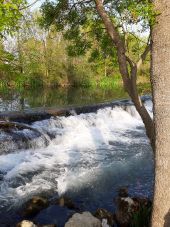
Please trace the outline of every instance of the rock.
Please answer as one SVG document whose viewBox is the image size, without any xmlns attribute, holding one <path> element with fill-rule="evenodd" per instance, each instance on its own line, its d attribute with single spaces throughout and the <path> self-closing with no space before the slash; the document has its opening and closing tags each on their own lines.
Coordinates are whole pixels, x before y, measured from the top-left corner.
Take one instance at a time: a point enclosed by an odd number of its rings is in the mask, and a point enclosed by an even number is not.
<svg viewBox="0 0 170 227">
<path fill-rule="evenodd" d="M 123 227 L 127 227 L 131 226 L 131 223 L 134 218 L 134 215 L 140 216 L 142 217 L 139 218 L 146 219 L 147 219 L 146 214 L 145 216 L 140 212 L 144 209 L 146 209 L 146 212 L 144 212 L 144 214 L 150 213 L 148 212 L 147 212 L 151 207 L 151 201 L 146 198 L 140 198 L 136 197 L 132 198 L 128 196 L 128 192 L 127 189 L 122 189 L 120 190 L 118 195 L 119 195 L 116 201 L 117 201 L 117 209 L 115 215 L 116 218 L 115 218 L 118 225 L 118 226 Z M 142 216 L 141 215 L 143 215 L 143 218 Z"/>
<path fill-rule="evenodd" d="M 65 207 L 61 207 L 57 205 L 50 205 L 50 206 L 45 209 L 44 209 L 37 214 L 34 218 L 34 222 L 39 224 L 40 225 L 48 225 L 50 219 L 50 223 L 52 223 L 60 227 L 65 225 L 65 224 L 68 220 L 75 212 L 74 210 L 71 210 Z"/>
<path fill-rule="evenodd" d="M 65 227 L 102 227 L 102 224 L 100 220 L 99 220 L 95 217 L 89 212 L 83 212 L 82 214 L 78 213 L 74 214 L 65 225 Z"/>
<path fill-rule="evenodd" d="M 131 219 L 131 214 L 128 201 L 123 199 L 124 198 L 118 198 L 117 203 L 117 209 L 115 214 L 116 216 L 116 221 L 118 225 L 118 226 L 123 227 L 128 227 Z"/>
<path fill-rule="evenodd" d="M 64 196 L 60 197 L 58 200 L 57 198 L 56 204 L 57 204 L 62 207 L 64 206 L 68 208 L 69 209 L 76 209 L 76 207 L 74 203 L 71 198 L 70 198 L 66 196 Z"/>
<path fill-rule="evenodd" d="M 54 224 L 44 225 L 38 225 L 40 224 L 36 225 L 32 222 L 27 220 L 23 220 L 23 221 L 17 224 L 16 227 L 58 227 Z"/>
<path fill-rule="evenodd" d="M 128 197 L 129 196 L 128 193 L 128 188 L 127 187 L 123 187 L 121 188 L 120 188 L 118 192 L 118 196 L 122 198 L 124 197 Z"/>
<path fill-rule="evenodd" d="M 110 227 L 112 226 L 108 225 L 107 219 L 102 219 L 102 227 Z"/>
<path fill-rule="evenodd" d="M 100 208 L 95 212 L 94 216 L 101 220 L 102 223 L 106 223 L 101 225 L 104 226 L 106 226 L 107 223 L 108 226 L 112 226 L 110 227 L 114 226 L 115 223 L 113 214 L 105 209 L 101 208 Z"/>
<path fill-rule="evenodd" d="M 16 227 L 37 227 L 37 225 L 36 225 L 32 222 L 27 220 L 23 220 L 23 221 L 17 224 Z"/>
<path fill-rule="evenodd" d="M 118 225 L 118 226 L 123 227 L 129 227 L 132 215 L 132 206 L 134 205 L 134 201 L 129 197 L 128 193 L 128 189 L 125 187 L 119 189 L 118 196 L 116 200 L 117 205 L 117 209 L 115 214 L 115 218 Z"/>
<path fill-rule="evenodd" d="M 23 209 L 21 213 L 21 215 L 25 217 L 34 216 L 38 213 L 43 209 L 47 207 L 48 207 L 49 203 L 47 199 L 42 197 L 36 196 L 33 197 L 33 198 L 26 202 Z"/>
<path fill-rule="evenodd" d="M 142 207 L 144 207 L 148 208 L 152 206 L 152 204 L 151 200 L 147 199 L 149 198 L 144 198 L 134 197 L 132 199 L 134 203 L 132 207 L 133 212 L 135 212 L 140 211 L 138 210 Z"/>
</svg>

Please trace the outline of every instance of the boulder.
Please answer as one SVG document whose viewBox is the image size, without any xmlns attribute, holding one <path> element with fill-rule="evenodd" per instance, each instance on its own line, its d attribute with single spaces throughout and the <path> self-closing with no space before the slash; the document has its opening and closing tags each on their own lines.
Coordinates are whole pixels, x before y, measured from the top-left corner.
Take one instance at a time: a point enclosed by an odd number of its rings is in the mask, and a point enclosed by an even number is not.
<svg viewBox="0 0 170 227">
<path fill-rule="evenodd" d="M 128 190 L 126 187 L 123 187 L 119 189 L 118 194 L 118 198 L 117 196 L 116 201 L 117 209 L 115 215 L 116 221 L 118 225 L 118 226 L 123 227 L 129 227 L 132 215 L 132 206 L 134 205 L 134 201 L 129 197 Z"/>
<path fill-rule="evenodd" d="M 102 226 L 107 226 L 107 225 L 111 227 L 113 227 L 115 223 L 113 214 L 105 209 L 101 208 L 100 208 L 95 212 L 94 216 L 101 220 L 102 224 Z"/>
<path fill-rule="evenodd" d="M 74 214 L 68 221 L 65 225 L 65 227 L 102 227 L 102 224 L 100 220 L 95 217 L 89 212 L 83 212 L 82 214 L 78 213 Z"/>
<path fill-rule="evenodd" d="M 17 224 L 16 227 L 37 227 L 37 225 L 36 225 L 32 222 L 27 220 L 23 220 L 23 221 Z"/>
<path fill-rule="evenodd" d="M 149 218 L 150 218 L 151 202 L 149 199 L 145 198 L 135 197 L 133 198 L 129 197 L 128 192 L 129 191 L 125 188 L 119 190 L 118 196 L 116 200 L 117 204 L 117 209 L 115 215 L 115 220 L 119 227 L 127 227 L 131 226 L 132 222 L 137 222 L 135 221 L 141 222 L 140 219 L 143 220 L 144 223 L 147 223 Z M 133 217 L 138 217 L 139 220 L 137 220 Z M 138 225 L 140 224 L 136 224 L 132 226 L 140 226 Z M 142 226 L 148 226 L 144 224 L 145 225 L 139 225 Z"/>
<path fill-rule="evenodd" d="M 152 205 L 151 199 L 150 201 L 148 198 L 144 198 L 134 197 L 132 199 L 134 203 L 132 206 L 133 213 L 134 212 L 135 212 L 139 211 L 141 207 L 150 208 Z"/>
<path fill-rule="evenodd" d="M 49 203 L 47 199 L 42 197 L 36 196 L 33 197 L 33 198 L 26 202 L 24 206 L 23 205 L 23 210 L 21 211 L 21 215 L 25 217 L 35 216 L 37 214 L 43 209 L 47 207 L 48 207 Z"/>
<path fill-rule="evenodd" d="M 39 224 L 37 225 L 32 222 L 27 220 L 23 220 L 23 221 L 17 224 L 16 227 L 58 227 L 54 224 L 40 225 Z"/>
<path fill-rule="evenodd" d="M 127 187 L 124 187 L 120 188 L 118 192 L 118 196 L 122 198 L 125 198 L 129 196 L 128 193 L 128 188 Z"/>
<path fill-rule="evenodd" d="M 129 227 L 129 224 L 131 219 L 132 213 L 130 211 L 130 207 L 128 201 L 128 196 L 126 199 L 122 198 L 118 198 L 117 201 L 117 209 L 115 214 L 116 218 L 116 223 L 117 221 L 118 226 L 123 227 Z"/>
</svg>

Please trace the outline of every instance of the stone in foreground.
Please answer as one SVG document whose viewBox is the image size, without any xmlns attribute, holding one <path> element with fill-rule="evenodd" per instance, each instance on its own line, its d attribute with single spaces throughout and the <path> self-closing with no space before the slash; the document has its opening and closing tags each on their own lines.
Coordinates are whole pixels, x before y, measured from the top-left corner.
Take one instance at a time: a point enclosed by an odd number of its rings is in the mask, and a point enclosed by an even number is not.
<svg viewBox="0 0 170 227">
<path fill-rule="evenodd" d="M 27 220 L 23 220 L 23 221 L 17 224 L 16 227 L 37 227 L 37 225 L 36 225 L 32 222 Z"/>
<path fill-rule="evenodd" d="M 102 227 L 101 221 L 96 218 L 89 212 L 84 212 L 81 214 L 77 213 L 72 216 L 65 225 L 65 227 L 81 227 L 79 226 L 84 227 Z"/>
</svg>

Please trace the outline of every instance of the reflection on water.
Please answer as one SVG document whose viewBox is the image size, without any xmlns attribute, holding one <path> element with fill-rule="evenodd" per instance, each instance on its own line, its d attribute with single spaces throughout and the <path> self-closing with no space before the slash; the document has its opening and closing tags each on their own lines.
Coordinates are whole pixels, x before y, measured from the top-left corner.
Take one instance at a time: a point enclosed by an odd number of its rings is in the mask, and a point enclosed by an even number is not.
<svg viewBox="0 0 170 227">
<path fill-rule="evenodd" d="M 98 103 L 115 100 L 115 99 L 119 99 L 127 97 L 127 95 L 124 91 L 122 87 L 118 87 L 110 89 L 92 88 L 76 88 L 70 87 L 72 88 L 57 88 L 49 89 L 37 88 L 29 90 L 19 91 L 6 91 L 0 92 L 0 111 L 11 111 L 22 110 L 30 108 L 43 107 L 65 107 L 71 105 L 82 105 Z"/>
</svg>

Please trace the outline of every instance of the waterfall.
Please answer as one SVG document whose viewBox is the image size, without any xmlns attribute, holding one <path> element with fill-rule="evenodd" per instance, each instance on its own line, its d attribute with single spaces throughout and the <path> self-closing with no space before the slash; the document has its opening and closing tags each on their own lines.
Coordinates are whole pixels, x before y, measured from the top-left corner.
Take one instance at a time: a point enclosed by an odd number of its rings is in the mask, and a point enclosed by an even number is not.
<svg viewBox="0 0 170 227">
<path fill-rule="evenodd" d="M 85 113 L 77 115 L 73 112 L 69 117 L 56 117 L 32 123 L 31 127 L 36 128 L 42 135 L 38 135 L 29 129 L 19 130 L 13 129 L 11 133 L 5 132 L 0 132 L 0 148 L 1 152 L 0 159 L 0 210 L 19 206 L 31 196 L 43 193 L 50 196 L 55 193 L 60 195 L 69 192 L 73 194 L 88 195 L 88 206 L 92 200 L 94 206 L 106 191 L 108 196 L 112 196 L 119 186 L 128 184 L 133 187 L 134 193 L 152 194 L 149 189 L 152 183 L 153 177 L 152 154 L 150 145 L 146 136 L 143 124 L 133 105 L 126 105 L 126 107 L 121 104 L 113 107 L 107 107 L 92 113 Z M 152 104 L 151 100 L 147 100 L 145 105 L 152 116 Z"/>
</svg>

